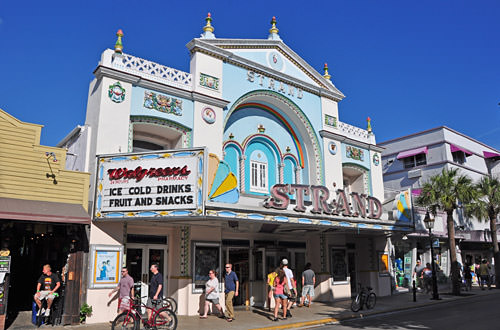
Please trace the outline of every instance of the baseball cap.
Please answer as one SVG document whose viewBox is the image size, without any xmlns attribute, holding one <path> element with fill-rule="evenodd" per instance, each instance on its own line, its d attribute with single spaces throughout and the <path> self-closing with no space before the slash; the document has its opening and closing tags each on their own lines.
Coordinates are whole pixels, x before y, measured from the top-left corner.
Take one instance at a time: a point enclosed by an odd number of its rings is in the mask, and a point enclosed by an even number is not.
<svg viewBox="0 0 500 330">
<path fill-rule="evenodd" d="M 288 260 L 287 259 L 283 259 L 282 262 L 283 265 L 288 265 Z"/>
</svg>

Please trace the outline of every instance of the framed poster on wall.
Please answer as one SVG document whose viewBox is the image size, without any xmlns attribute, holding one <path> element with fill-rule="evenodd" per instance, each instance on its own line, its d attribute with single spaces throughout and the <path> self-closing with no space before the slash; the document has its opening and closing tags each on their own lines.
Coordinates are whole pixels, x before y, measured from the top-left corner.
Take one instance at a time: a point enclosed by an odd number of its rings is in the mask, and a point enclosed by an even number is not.
<svg viewBox="0 0 500 330">
<path fill-rule="evenodd" d="M 379 259 L 379 276 L 389 276 L 389 257 L 388 253 L 384 252 L 380 252 L 378 253 Z"/>
<path fill-rule="evenodd" d="M 99 245 L 91 245 L 90 253 L 91 259 L 90 265 L 89 288 L 113 288 L 118 285 L 120 278 L 123 255 L 123 246 Z"/>
</svg>

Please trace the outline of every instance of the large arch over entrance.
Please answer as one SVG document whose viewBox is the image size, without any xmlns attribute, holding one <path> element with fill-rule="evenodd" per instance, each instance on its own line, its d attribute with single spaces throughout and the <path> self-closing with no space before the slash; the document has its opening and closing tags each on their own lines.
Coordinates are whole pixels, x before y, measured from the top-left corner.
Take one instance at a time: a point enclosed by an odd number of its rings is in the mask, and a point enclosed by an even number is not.
<svg viewBox="0 0 500 330">
<path fill-rule="evenodd" d="M 226 129 L 229 121 L 234 113 L 247 107 L 255 107 L 267 111 L 281 121 L 296 142 L 296 147 L 299 153 L 299 165 L 308 175 L 309 184 L 324 184 L 322 157 L 319 140 L 308 118 L 298 106 L 292 101 L 286 97 L 276 92 L 265 90 L 255 90 L 244 95 L 234 102 L 224 120 L 224 132 Z"/>
</svg>

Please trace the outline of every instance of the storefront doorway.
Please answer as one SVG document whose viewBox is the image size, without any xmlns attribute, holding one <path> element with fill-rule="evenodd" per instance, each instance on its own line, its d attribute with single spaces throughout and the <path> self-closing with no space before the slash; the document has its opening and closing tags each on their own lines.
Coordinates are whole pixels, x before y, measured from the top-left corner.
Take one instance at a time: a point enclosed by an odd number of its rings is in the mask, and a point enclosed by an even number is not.
<svg viewBox="0 0 500 330">
<path fill-rule="evenodd" d="M 148 286 L 151 275 L 150 268 L 153 263 L 157 263 L 159 266 L 159 271 L 164 277 L 164 281 L 165 285 L 163 291 L 164 296 L 168 296 L 167 267 L 167 262 L 168 250 L 166 245 L 156 244 L 142 244 L 132 243 L 127 245 L 126 263 L 129 274 L 134 279 L 135 285 L 135 295 L 138 296 L 143 297 L 148 295 Z M 143 302 L 146 303 L 147 298 L 143 298 Z"/>
<path fill-rule="evenodd" d="M 249 266 L 249 249 L 247 248 L 226 247 L 223 251 L 223 254 L 225 258 L 225 263 L 231 263 L 233 266 L 233 270 L 236 274 L 238 276 L 240 288 L 238 296 L 234 298 L 233 303 L 236 306 L 249 304 L 249 299 L 250 295 L 249 288 L 249 275 L 250 271 Z"/>
</svg>

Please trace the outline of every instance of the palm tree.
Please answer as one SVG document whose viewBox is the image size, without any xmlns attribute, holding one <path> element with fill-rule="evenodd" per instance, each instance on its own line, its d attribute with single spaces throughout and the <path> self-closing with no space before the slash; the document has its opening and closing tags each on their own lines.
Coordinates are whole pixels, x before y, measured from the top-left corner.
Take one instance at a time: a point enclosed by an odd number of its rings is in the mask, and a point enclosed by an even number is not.
<svg viewBox="0 0 500 330">
<path fill-rule="evenodd" d="M 498 243 L 496 221 L 500 212 L 500 179 L 488 176 L 484 176 L 475 186 L 478 194 L 478 199 L 474 209 L 474 215 L 479 219 L 488 219 L 490 223 L 490 227 L 494 254 L 496 281 L 496 288 L 500 288 L 500 255 Z"/>
<path fill-rule="evenodd" d="M 431 213 L 435 216 L 438 210 L 444 211 L 447 215 L 447 220 L 448 244 L 450 253 L 452 288 L 453 295 L 460 295 L 461 282 L 460 273 L 460 269 L 457 258 L 455 239 L 455 225 L 453 217 L 453 212 L 459 208 L 463 208 L 466 215 L 470 215 L 472 203 L 475 199 L 476 191 L 473 187 L 472 180 L 467 176 L 459 174 L 458 169 L 443 169 L 441 173 L 430 177 L 428 182 L 423 184 L 421 195 L 417 198 L 416 203 L 429 209 Z"/>
</svg>

